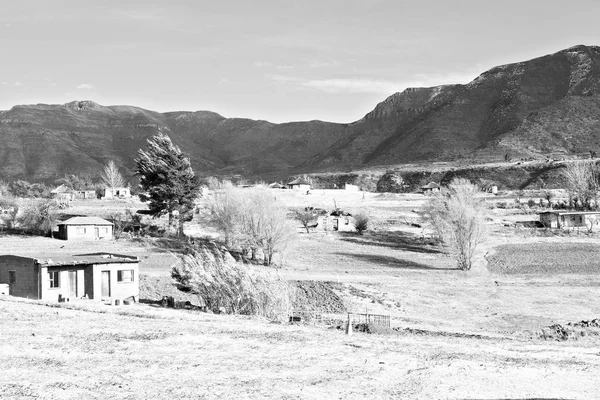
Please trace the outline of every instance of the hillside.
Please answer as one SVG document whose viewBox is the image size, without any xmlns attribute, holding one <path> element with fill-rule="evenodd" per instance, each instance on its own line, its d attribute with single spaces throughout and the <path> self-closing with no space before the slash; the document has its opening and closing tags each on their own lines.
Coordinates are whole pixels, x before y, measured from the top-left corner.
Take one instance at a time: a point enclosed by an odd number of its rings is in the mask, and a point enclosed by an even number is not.
<svg viewBox="0 0 600 400">
<path fill-rule="evenodd" d="M 7 111 L 0 111 L 0 176 L 4 179 L 25 179 L 33 181 L 52 181 L 68 172 L 94 177 L 108 159 L 116 159 L 128 176 L 132 176 L 136 151 L 145 145 L 145 140 L 160 130 L 168 134 L 192 159 L 194 168 L 201 174 L 240 174 L 252 176 L 284 177 L 297 172 L 337 171 L 375 166 L 438 161 L 500 161 L 507 152 L 514 157 L 557 158 L 600 150 L 600 46 L 576 46 L 556 53 L 524 62 L 495 67 L 465 85 L 447 85 L 430 88 L 411 88 L 391 96 L 379 104 L 363 118 L 351 124 L 340 124 L 317 121 L 276 124 L 265 121 L 224 117 L 210 111 L 160 113 L 130 106 L 102 106 L 90 101 L 76 101 L 62 105 L 39 105 L 16 106 Z"/>
</svg>

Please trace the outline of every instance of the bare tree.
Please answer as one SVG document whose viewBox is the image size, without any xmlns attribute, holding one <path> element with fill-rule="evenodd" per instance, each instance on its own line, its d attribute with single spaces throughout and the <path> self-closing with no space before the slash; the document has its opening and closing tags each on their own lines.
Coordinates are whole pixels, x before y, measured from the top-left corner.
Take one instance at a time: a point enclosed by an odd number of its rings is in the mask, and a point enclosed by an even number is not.
<svg viewBox="0 0 600 400">
<path fill-rule="evenodd" d="M 453 180 L 448 187 L 444 187 L 438 194 L 430 199 L 426 205 L 426 216 L 434 231 L 450 253 L 455 257 L 459 269 L 466 270 L 471 270 L 473 257 L 476 247 L 485 239 L 485 230 L 483 214 L 486 206 L 478 196 L 479 188 L 466 179 L 459 178 Z"/>
<path fill-rule="evenodd" d="M 229 183 L 224 183 L 205 201 L 203 214 L 206 221 L 222 234 L 228 247 L 246 246 L 253 249 L 253 257 L 258 249 L 262 249 L 265 255 L 265 264 L 269 265 L 273 260 L 273 255 L 277 252 L 282 252 L 295 233 L 295 228 L 287 218 L 288 211 L 284 204 L 278 201 L 269 190 L 257 188 L 236 188 Z"/>
<path fill-rule="evenodd" d="M 576 205 L 579 201 L 582 207 L 591 208 L 591 202 L 593 199 L 596 207 L 598 203 L 598 194 L 599 190 L 598 183 L 598 174 L 596 170 L 595 162 L 591 161 L 574 161 L 566 165 L 563 175 L 566 180 L 567 188 L 571 202 Z"/>
<path fill-rule="evenodd" d="M 112 189 L 125 186 L 125 181 L 123 177 L 119 171 L 118 167 L 114 161 L 110 160 L 104 167 L 103 172 L 101 178 L 102 182 L 108 187 Z"/>
</svg>

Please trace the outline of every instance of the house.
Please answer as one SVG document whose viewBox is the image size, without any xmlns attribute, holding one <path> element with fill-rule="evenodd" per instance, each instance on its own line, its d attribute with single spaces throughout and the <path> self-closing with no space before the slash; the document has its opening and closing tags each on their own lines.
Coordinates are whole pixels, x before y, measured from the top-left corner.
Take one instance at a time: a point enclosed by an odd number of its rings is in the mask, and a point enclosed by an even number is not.
<svg viewBox="0 0 600 400">
<path fill-rule="evenodd" d="M 355 220 L 351 214 L 337 210 L 327 215 L 322 215 L 318 216 L 317 221 L 317 230 L 328 231 L 352 232 L 356 231 Z"/>
<path fill-rule="evenodd" d="M 585 228 L 589 230 L 600 223 L 600 212 L 565 211 L 546 211 L 540 213 L 540 221 L 543 226 L 550 228 Z"/>
<path fill-rule="evenodd" d="M 56 199 L 63 200 L 72 200 L 75 198 L 75 194 L 73 190 L 63 184 L 62 184 L 50 192 L 51 193 L 51 197 Z"/>
<path fill-rule="evenodd" d="M 277 182 L 276 182 L 268 185 L 268 188 L 277 189 L 284 189 L 287 187 Z"/>
<path fill-rule="evenodd" d="M 91 240 L 113 240 L 113 223 L 110 222 L 98 217 L 74 217 L 58 224 L 58 238 L 65 240 Z"/>
<path fill-rule="evenodd" d="M 92 189 L 93 190 L 84 189 L 86 190 L 73 190 L 73 197 L 74 199 L 85 200 L 95 199 L 97 198 L 96 191 Z"/>
<path fill-rule="evenodd" d="M 344 189 L 347 191 L 360 191 L 360 190 L 359 186 L 346 183 Z"/>
<path fill-rule="evenodd" d="M 312 188 L 311 187 L 310 183 L 300 178 L 298 178 L 294 180 L 286 184 L 289 189 L 293 189 L 303 191 L 308 191 Z"/>
<path fill-rule="evenodd" d="M 30 257 L 10 255 L 0 255 L 0 284 L 9 284 L 9 295 L 41 300 L 56 301 L 62 298 L 71 299 L 84 297 L 96 301 L 118 299 L 122 300 L 127 299 L 139 300 L 139 257 L 106 253 L 96 253 L 71 256 L 50 257 Z"/>
<path fill-rule="evenodd" d="M 421 187 L 420 190 L 425 194 L 436 192 L 438 192 L 441 190 L 441 186 L 438 184 L 434 182 L 430 182 L 430 183 L 426 185 Z"/>
<path fill-rule="evenodd" d="M 131 189 L 128 187 L 116 187 L 114 188 L 107 187 L 100 189 L 100 197 L 103 199 L 126 198 L 130 198 L 132 197 L 131 193 Z"/>
</svg>

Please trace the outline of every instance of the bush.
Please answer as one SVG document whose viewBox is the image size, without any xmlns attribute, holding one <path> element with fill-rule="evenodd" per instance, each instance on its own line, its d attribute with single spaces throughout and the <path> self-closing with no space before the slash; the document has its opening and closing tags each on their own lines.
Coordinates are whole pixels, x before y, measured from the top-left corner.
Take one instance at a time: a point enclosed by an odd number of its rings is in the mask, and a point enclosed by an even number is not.
<svg viewBox="0 0 600 400">
<path fill-rule="evenodd" d="M 360 212 L 354 216 L 355 222 L 355 228 L 359 235 L 362 235 L 362 232 L 367 230 L 369 221 L 369 217 L 366 213 L 362 212 Z"/>
<path fill-rule="evenodd" d="M 232 314 L 253 315 L 265 317 L 272 320 L 287 321 L 291 310 L 293 297 L 295 293 L 292 287 L 276 273 L 269 271 L 264 271 L 236 262 L 228 252 L 222 253 L 215 247 L 211 249 L 204 247 L 196 250 L 191 250 L 181 257 L 181 263 L 173 267 L 172 276 L 180 285 L 182 289 L 187 290 L 199 296 L 210 310 L 217 313 L 224 312 Z"/>
<path fill-rule="evenodd" d="M 426 216 L 432 228 L 451 254 L 455 256 L 459 269 L 466 270 L 471 269 L 475 248 L 482 242 L 485 236 L 484 216 L 485 203 L 477 197 L 479 190 L 477 186 L 472 184 L 467 179 L 454 179 L 448 187 L 444 188 L 426 204 Z"/>
<path fill-rule="evenodd" d="M 17 218 L 17 222 L 20 228 L 27 232 L 47 236 L 52 236 L 52 233 L 56 225 L 56 215 L 52 209 L 56 204 L 52 201 L 38 201 L 30 201 L 21 207 L 21 215 Z"/>
</svg>

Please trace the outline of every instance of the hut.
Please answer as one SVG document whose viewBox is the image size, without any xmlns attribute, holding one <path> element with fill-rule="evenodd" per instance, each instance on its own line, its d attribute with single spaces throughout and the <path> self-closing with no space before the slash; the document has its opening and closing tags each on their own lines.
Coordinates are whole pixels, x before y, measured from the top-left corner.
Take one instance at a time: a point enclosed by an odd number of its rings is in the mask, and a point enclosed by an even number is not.
<svg viewBox="0 0 600 400">
<path fill-rule="evenodd" d="M 584 228 L 591 230 L 594 226 L 599 224 L 600 220 L 600 212 L 566 211 L 546 211 L 539 214 L 540 221 L 543 226 L 549 228 L 567 229 L 568 228 Z"/>
<path fill-rule="evenodd" d="M 312 188 L 311 187 L 310 183 L 303 179 L 299 178 L 287 183 L 287 187 L 290 189 L 298 190 L 303 191 L 308 191 Z"/>
<path fill-rule="evenodd" d="M 0 284 L 7 285 L 9 294 L 13 296 L 52 301 L 59 301 L 63 299 L 87 298 L 97 301 L 119 299 L 128 299 L 139 300 L 139 257 L 107 253 L 95 253 L 71 256 L 49 257 L 45 256 L 37 257 L 32 257 L 9 255 L 0 255 Z"/>
<path fill-rule="evenodd" d="M 59 229 L 58 238 L 65 240 L 79 240 L 83 241 L 106 240 L 113 240 L 113 223 L 110 222 L 98 217 L 74 217 L 57 224 Z"/>
</svg>

